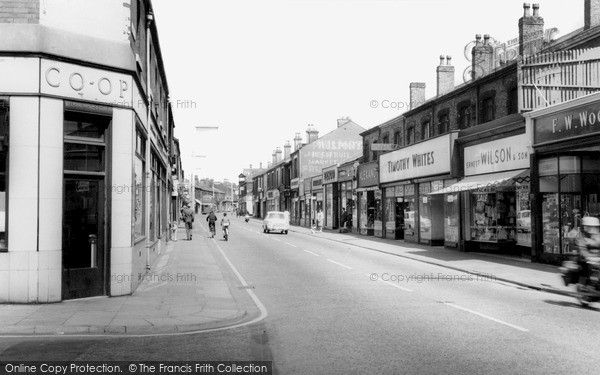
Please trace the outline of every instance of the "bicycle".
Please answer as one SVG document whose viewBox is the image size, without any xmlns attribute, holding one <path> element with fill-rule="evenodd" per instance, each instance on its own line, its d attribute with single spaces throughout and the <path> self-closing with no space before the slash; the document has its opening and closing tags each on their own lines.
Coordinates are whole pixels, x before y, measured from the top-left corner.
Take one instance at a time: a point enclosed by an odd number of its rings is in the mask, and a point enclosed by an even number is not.
<svg viewBox="0 0 600 375">
<path fill-rule="evenodd" d="M 215 224 L 214 222 L 209 222 L 209 230 L 212 236 L 211 237 L 211 238 L 215 238 L 214 237 L 216 233 Z"/>
<path fill-rule="evenodd" d="M 228 225 L 223 225 L 222 228 L 225 241 L 228 241 Z"/>
</svg>

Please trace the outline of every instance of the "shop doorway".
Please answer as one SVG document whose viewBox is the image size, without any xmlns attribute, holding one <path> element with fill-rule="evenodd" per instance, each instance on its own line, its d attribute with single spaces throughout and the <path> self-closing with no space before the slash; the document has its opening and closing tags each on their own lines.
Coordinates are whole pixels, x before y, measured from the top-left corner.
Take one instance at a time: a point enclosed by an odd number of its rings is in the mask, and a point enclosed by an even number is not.
<svg viewBox="0 0 600 375">
<path fill-rule="evenodd" d="M 105 225 L 106 211 L 105 184 L 102 178 L 96 179 L 64 176 L 63 219 L 62 252 L 63 271 L 62 284 L 62 299 L 70 299 L 104 295 L 107 289 L 105 272 L 106 268 Z"/>
<path fill-rule="evenodd" d="M 112 109 L 99 106 L 90 107 L 77 103 L 65 102 L 63 164 L 64 169 L 63 182 L 62 253 L 62 300 L 104 295 L 108 292 L 108 260 L 107 245 L 108 232 L 107 221 L 110 198 L 107 193 L 106 182 L 108 133 L 112 119 Z"/>
<path fill-rule="evenodd" d="M 405 213 L 406 204 L 403 197 L 396 198 L 395 211 L 395 239 L 400 240 L 404 239 Z"/>
</svg>

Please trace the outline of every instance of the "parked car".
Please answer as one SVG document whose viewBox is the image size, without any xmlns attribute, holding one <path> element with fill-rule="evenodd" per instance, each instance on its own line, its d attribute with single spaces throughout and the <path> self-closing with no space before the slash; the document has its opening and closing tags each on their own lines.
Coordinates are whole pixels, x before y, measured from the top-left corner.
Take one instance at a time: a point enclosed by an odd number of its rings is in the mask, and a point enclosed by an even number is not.
<svg viewBox="0 0 600 375">
<path fill-rule="evenodd" d="M 531 214 L 530 210 L 522 210 L 524 211 L 519 211 L 517 214 L 517 231 L 520 232 L 530 232 L 531 230 Z"/>
<path fill-rule="evenodd" d="M 283 212 L 273 211 L 268 212 L 263 221 L 263 232 L 268 233 L 272 231 L 279 231 L 283 233 L 287 234 L 289 229 L 289 217 Z"/>
</svg>

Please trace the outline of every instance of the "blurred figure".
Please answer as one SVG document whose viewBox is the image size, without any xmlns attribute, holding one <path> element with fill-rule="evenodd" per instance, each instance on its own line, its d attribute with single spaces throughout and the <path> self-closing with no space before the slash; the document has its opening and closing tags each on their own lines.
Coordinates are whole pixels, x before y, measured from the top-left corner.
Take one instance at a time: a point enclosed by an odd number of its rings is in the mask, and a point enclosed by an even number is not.
<svg viewBox="0 0 600 375">
<path fill-rule="evenodd" d="M 183 218 L 185 223 L 186 235 L 187 240 L 192 240 L 192 236 L 191 231 L 193 228 L 194 215 L 194 211 L 190 206 L 188 203 L 183 210 L 182 212 L 183 214 Z"/>
</svg>

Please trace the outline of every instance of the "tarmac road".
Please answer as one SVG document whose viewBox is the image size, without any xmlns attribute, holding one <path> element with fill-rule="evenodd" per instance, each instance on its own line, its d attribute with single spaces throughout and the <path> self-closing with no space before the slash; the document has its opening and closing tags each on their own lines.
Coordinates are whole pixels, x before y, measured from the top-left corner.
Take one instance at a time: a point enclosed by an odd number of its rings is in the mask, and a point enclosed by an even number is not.
<svg viewBox="0 0 600 375">
<path fill-rule="evenodd" d="M 292 231 L 288 235 L 263 233 L 258 221 L 245 222 L 234 218 L 227 243 L 219 238 L 208 240 L 216 257 L 226 255 L 267 311 L 266 319 L 251 325 L 217 332 L 151 337 L 111 338 L 25 338 L 0 340 L 0 360 L 34 359 L 90 360 L 272 360 L 277 374 L 437 373 L 441 372 L 510 374 L 519 373 L 595 373 L 600 363 L 598 322 L 600 309 L 582 309 L 569 297 L 540 292 L 494 281 L 494 275 L 478 277 L 445 268 L 324 239 L 319 234 L 309 235 Z M 229 288 L 244 289 L 240 283 L 233 281 Z M 228 264 L 224 261 L 221 268 L 227 273 Z"/>
</svg>

